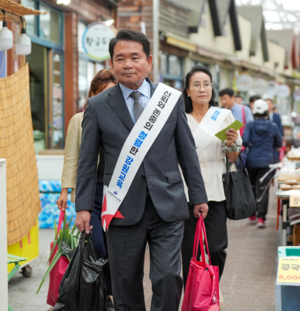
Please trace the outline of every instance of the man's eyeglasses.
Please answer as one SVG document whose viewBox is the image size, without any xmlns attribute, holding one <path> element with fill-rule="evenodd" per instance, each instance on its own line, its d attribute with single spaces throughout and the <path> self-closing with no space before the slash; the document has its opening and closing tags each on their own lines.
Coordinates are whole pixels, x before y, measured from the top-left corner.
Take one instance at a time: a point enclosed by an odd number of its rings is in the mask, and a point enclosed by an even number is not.
<svg viewBox="0 0 300 311">
<path fill-rule="evenodd" d="M 203 84 L 201 83 L 196 83 L 192 85 L 192 87 L 194 90 L 198 90 L 202 88 L 202 86 L 204 90 L 206 90 L 211 89 L 213 84 L 212 83 L 204 82 Z"/>
</svg>

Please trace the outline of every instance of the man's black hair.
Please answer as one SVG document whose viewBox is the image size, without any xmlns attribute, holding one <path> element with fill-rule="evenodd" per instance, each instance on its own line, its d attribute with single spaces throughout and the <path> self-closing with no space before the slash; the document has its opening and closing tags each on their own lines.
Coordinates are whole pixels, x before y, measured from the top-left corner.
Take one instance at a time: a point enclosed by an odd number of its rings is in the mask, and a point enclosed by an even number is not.
<svg viewBox="0 0 300 311">
<path fill-rule="evenodd" d="M 138 31 L 123 29 L 118 32 L 116 37 L 111 40 L 109 44 L 109 51 L 111 59 L 112 60 L 113 60 L 114 50 L 115 45 L 120 41 L 132 41 L 140 43 L 143 47 L 143 51 L 144 51 L 148 59 L 150 55 L 150 43 L 148 39 L 142 32 Z"/>
<path fill-rule="evenodd" d="M 210 78 L 211 84 L 212 82 L 212 75 L 210 71 L 205 67 L 199 65 L 195 65 L 191 70 L 186 76 L 185 80 L 185 84 L 183 92 L 183 96 L 185 104 L 185 112 L 187 113 L 191 113 L 193 110 L 193 106 L 191 98 L 189 97 L 187 93 L 187 89 L 189 89 L 190 85 L 190 80 L 193 75 L 198 72 L 203 72 L 207 74 Z M 214 106 L 218 106 L 218 103 L 216 102 L 215 101 L 216 94 L 213 87 L 212 88 L 212 94 L 211 98 L 209 102 L 209 107 Z"/>
<path fill-rule="evenodd" d="M 234 96 L 234 92 L 233 90 L 229 88 L 226 88 L 224 89 L 219 92 L 219 96 L 221 97 L 225 95 L 229 95 L 229 97 L 233 97 Z"/>
<path fill-rule="evenodd" d="M 243 98 L 240 94 L 236 94 L 235 97 L 238 98 L 242 98 L 243 100 Z"/>
<path fill-rule="evenodd" d="M 257 100 L 261 99 L 262 98 L 258 95 L 253 95 L 255 96 L 252 96 L 249 98 L 249 102 L 252 103 L 256 101 Z"/>
</svg>

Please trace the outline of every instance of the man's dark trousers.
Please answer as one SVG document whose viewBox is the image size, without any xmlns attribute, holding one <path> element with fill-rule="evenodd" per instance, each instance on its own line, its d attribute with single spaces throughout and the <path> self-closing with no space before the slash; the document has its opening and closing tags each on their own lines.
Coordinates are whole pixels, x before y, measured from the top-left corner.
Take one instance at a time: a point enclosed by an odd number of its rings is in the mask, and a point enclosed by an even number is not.
<svg viewBox="0 0 300 311">
<path fill-rule="evenodd" d="M 145 311 L 145 306 L 143 285 L 145 248 L 148 241 L 150 252 L 150 278 L 152 282 L 152 288 L 153 294 L 151 306 L 151 311 L 177 311 L 179 307 L 183 281 L 180 275 L 181 267 L 180 250 L 183 237 L 184 227 L 184 221 L 164 222 L 158 214 L 149 195 L 147 198 L 145 210 L 142 218 L 137 224 L 130 226 L 110 226 L 107 235 L 108 249 L 110 256 L 110 267 L 111 271 L 115 310 L 118 311 Z"/>
</svg>

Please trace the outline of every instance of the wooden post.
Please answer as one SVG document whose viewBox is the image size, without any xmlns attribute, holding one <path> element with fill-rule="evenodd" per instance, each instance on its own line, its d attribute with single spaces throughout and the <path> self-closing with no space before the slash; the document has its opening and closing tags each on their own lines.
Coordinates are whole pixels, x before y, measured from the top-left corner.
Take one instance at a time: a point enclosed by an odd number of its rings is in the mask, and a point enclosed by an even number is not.
<svg viewBox="0 0 300 311">
<path fill-rule="evenodd" d="M 0 281 L 0 310 L 7 310 L 8 306 L 8 288 L 7 281 L 8 283 L 7 276 L 7 217 L 6 194 L 6 160 L 0 158 L 0 276 L 1 274 Z"/>
</svg>

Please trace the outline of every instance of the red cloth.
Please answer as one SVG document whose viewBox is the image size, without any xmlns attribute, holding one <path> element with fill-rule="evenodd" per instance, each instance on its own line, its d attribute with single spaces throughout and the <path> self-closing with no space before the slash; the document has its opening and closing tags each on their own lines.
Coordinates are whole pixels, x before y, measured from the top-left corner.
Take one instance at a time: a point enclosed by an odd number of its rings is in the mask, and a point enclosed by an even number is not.
<svg viewBox="0 0 300 311">
<path fill-rule="evenodd" d="M 47 304 L 52 305 L 50 306 L 55 306 L 56 303 L 58 298 L 59 293 L 59 289 L 60 283 L 65 272 L 69 264 L 69 260 L 64 256 L 63 257 L 62 255 L 56 264 L 53 268 L 50 273 L 50 279 L 48 293 L 47 300 Z M 58 229 L 57 236 L 59 232 L 63 221 L 65 212 L 61 211 L 58 225 Z M 50 259 L 50 264 L 58 250 L 56 246 L 54 251 Z M 50 250 L 51 252 L 54 244 L 54 242 L 53 241 L 50 245 Z"/>
<path fill-rule="evenodd" d="M 243 122 L 241 122 L 245 125 L 246 124 L 245 111 L 245 106 L 242 106 L 242 114 Z M 244 126 L 240 129 L 240 133 L 241 137 L 243 137 L 243 133 L 244 133 L 245 126 Z M 242 150 L 240 151 L 244 151 L 245 149 L 244 145 L 243 147 L 242 145 Z"/>
<path fill-rule="evenodd" d="M 182 308 L 181 311 L 220 311 L 219 292 L 219 268 L 216 266 L 212 266 L 210 258 L 207 240 L 204 222 L 202 217 L 198 220 L 195 235 L 193 256 L 190 263 L 190 267 L 186 286 Z M 209 264 L 206 263 L 203 241 L 202 230 L 203 230 L 207 252 L 209 259 Z M 200 243 L 201 257 L 201 261 L 197 261 L 197 256 L 199 245 Z"/>
</svg>

